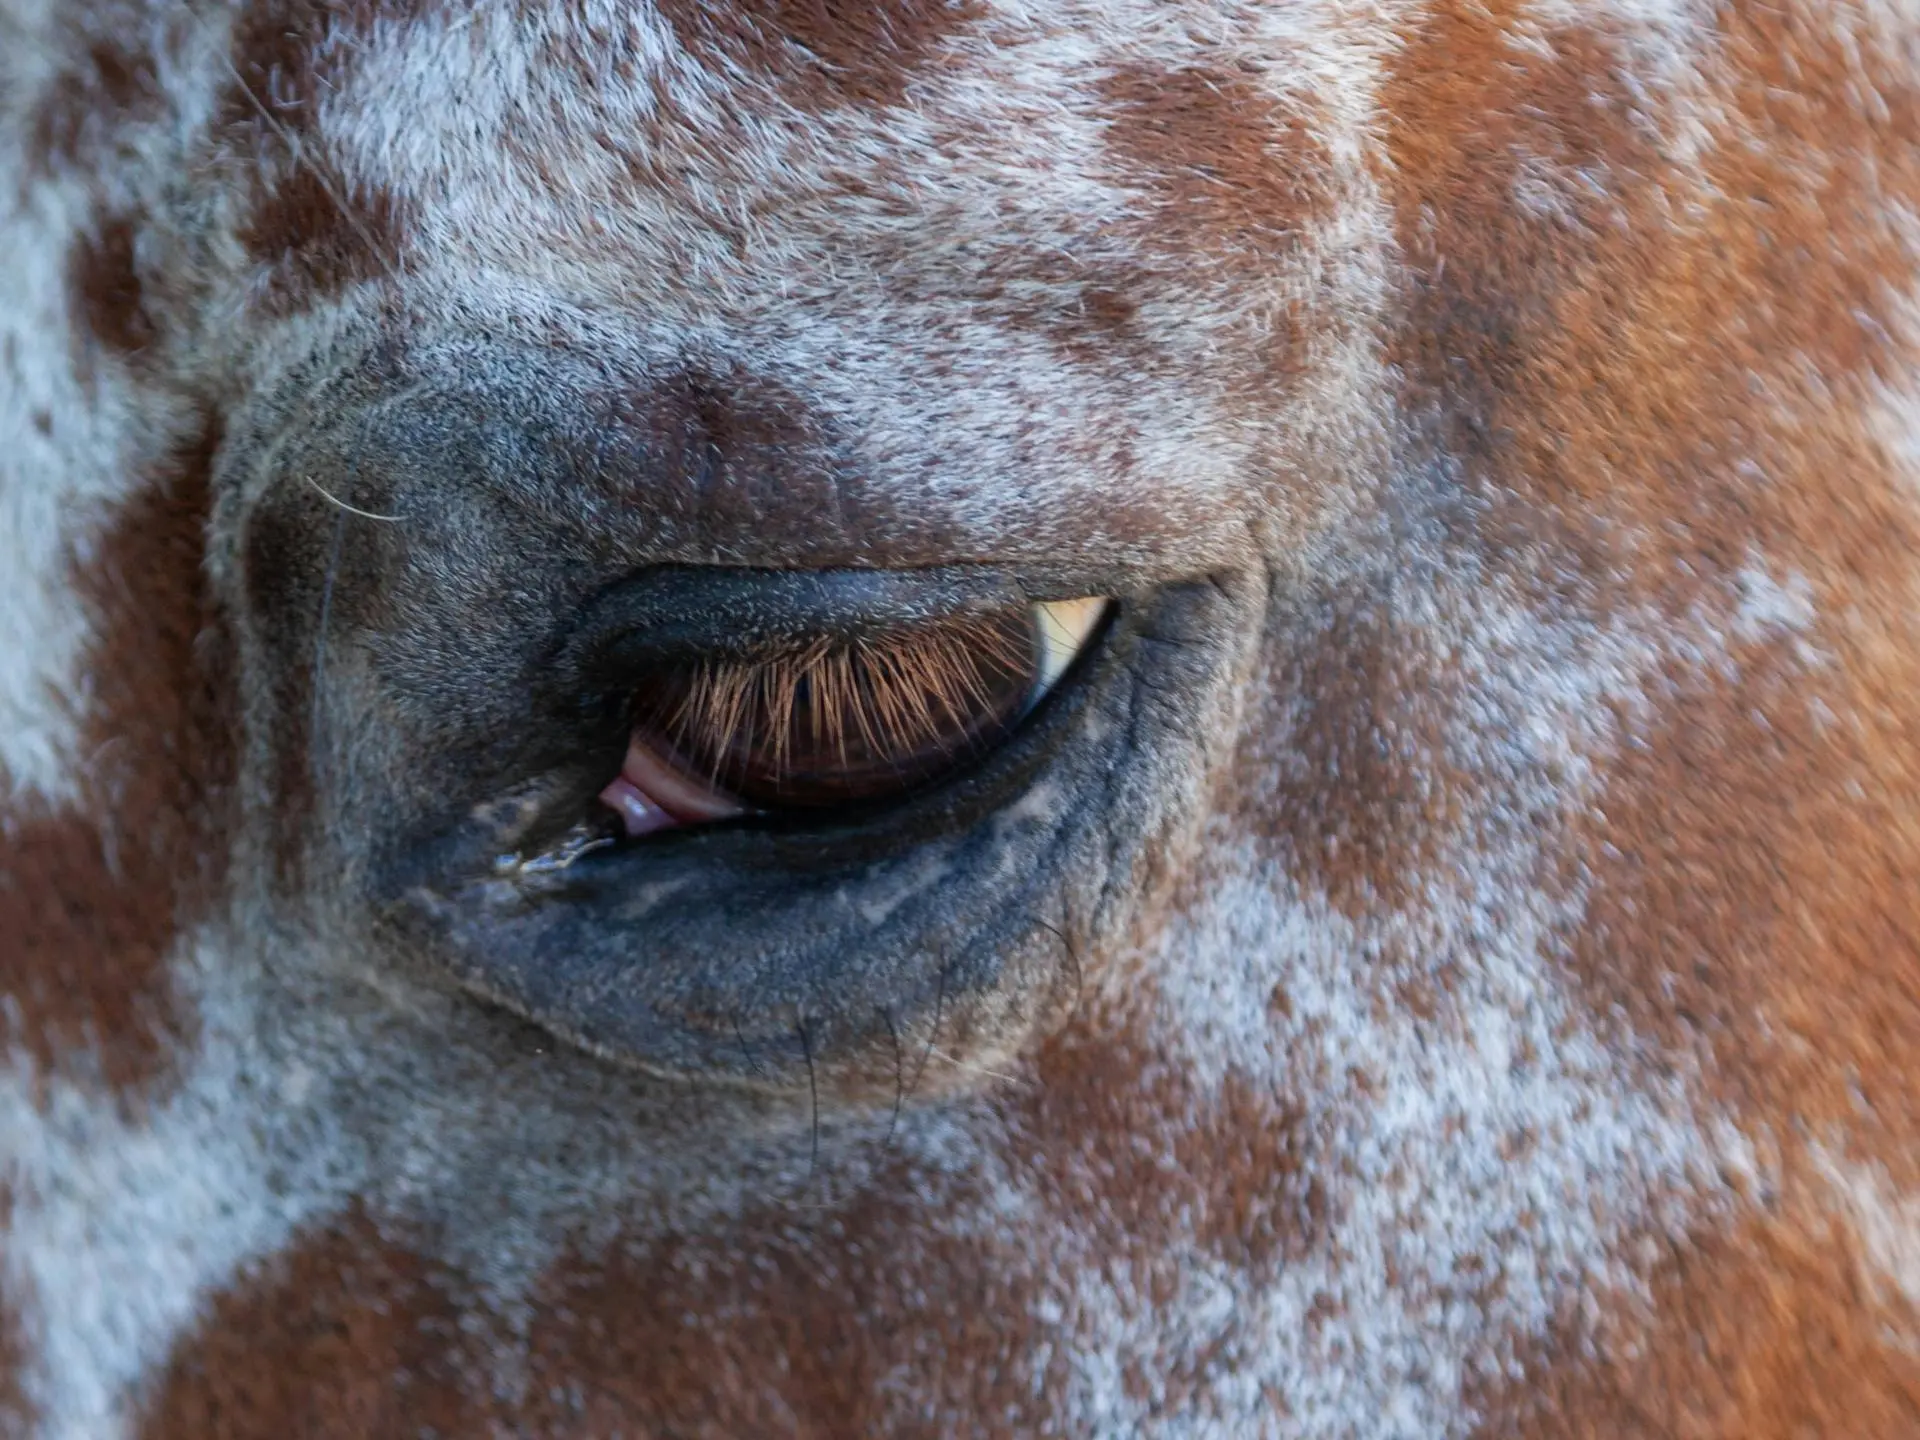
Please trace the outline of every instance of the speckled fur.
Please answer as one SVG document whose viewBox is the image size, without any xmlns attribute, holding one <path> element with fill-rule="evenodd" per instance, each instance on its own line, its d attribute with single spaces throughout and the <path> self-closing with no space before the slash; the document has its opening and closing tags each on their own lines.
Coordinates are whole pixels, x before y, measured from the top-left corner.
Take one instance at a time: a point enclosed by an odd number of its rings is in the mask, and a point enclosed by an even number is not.
<svg viewBox="0 0 1920 1440">
<path fill-rule="evenodd" d="M 515 4 L 0 0 L 0 1013 L 9 1046 L 0 1078 L 0 1429 L 23 1436 L 552 1435 L 1889 1436 L 1920 1431 L 1920 1102 L 1920 708 L 1920 18 L 1902 4 L 1498 3 L 1403 0 L 925 0 Z M 398 956 L 356 887 L 406 752 L 371 696 L 396 668 L 428 698 L 460 648 L 292 650 L 286 623 L 405 628 L 373 592 L 389 572 L 453 606 L 494 534 L 408 506 L 404 468 L 462 451 L 444 430 L 383 470 L 346 444 L 348 494 L 314 478 L 329 436 L 469 392 L 499 397 L 488 424 L 634 403 L 688 373 L 795 423 L 750 506 L 646 526 L 667 493 L 583 483 L 537 514 L 599 564 L 1057 564 L 1195 597 L 1147 629 L 1056 765 L 969 836 L 886 875 L 872 926 L 938 892 L 1002 885 L 1031 834 L 1067 834 L 989 985 L 801 1086 L 652 1073 L 581 1053 Z M 469 605 L 476 653 L 514 637 L 506 601 Z"/>
</svg>

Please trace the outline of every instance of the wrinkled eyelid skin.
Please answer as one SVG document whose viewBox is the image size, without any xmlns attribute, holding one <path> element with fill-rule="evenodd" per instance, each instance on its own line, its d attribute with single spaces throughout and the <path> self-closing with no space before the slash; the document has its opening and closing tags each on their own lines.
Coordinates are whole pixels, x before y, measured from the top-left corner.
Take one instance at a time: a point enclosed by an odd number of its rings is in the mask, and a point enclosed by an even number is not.
<svg viewBox="0 0 1920 1440">
<path fill-rule="evenodd" d="M 568 419 L 536 393 L 516 395 L 511 436 L 490 436 L 504 407 L 414 394 L 404 371 L 357 378 L 370 395 L 407 394 L 405 408 L 283 441 L 263 453 L 271 473 L 251 479 L 250 531 L 276 539 L 246 570 L 253 652 L 292 676 L 321 656 L 318 685 L 278 687 L 252 732 L 288 749 L 276 773 L 306 776 L 304 849 L 280 883 L 297 900 L 305 874 L 331 877 L 322 925 L 367 968 L 490 1002 L 462 1013 L 478 1045 L 506 1044 L 514 1016 L 568 1043 L 548 1062 L 565 1068 L 593 1055 L 621 1069 L 822 1096 L 893 1093 L 899 1038 L 940 1033 L 943 1052 L 967 1063 L 1016 1052 L 1064 999 L 1072 953 L 1138 911 L 1135 874 L 1170 831 L 1197 823 L 1196 758 L 1223 737 L 1259 627 L 1265 573 L 1225 570 L 1195 583 L 1142 582 L 1111 562 L 1059 550 L 1002 561 L 974 553 L 911 569 L 689 566 L 682 553 L 685 520 L 638 505 L 560 503 L 604 480 L 576 468 L 589 449 L 553 440 Z M 835 613 L 898 618 L 1116 594 L 1118 613 L 1085 667 L 999 749 L 923 799 L 830 823 L 765 820 L 689 827 L 547 866 L 521 865 L 561 840 L 619 768 L 629 740 L 622 681 L 652 648 L 710 644 L 727 633 L 808 631 Z M 369 508 L 410 520 L 345 524 L 307 476 Z M 1051 616 L 1068 637 L 1092 618 L 1069 604 Z M 622 636 L 654 636 L 631 652 Z"/>
<path fill-rule="evenodd" d="M 1197 731 L 1183 710 L 1219 689 L 1223 637 L 1245 633 L 1224 620 L 1222 591 L 1207 585 L 1171 588 L 1143 610 L 1144 635 L 1122 615 L 1086 670 L 1000 748 L 932 795 L 861 818 L 763 826 L 693 827 L 629 848 L 592 852 L 565 868 L 506 874 L 490 861 L 513 846 L 520 809 L 487 810 L 402 845 L 382 889 L 411 942 L 464 986 L 599 1055 L 657 1072 L 788 1088 L 845 1071 L 856 1085 L 886 1058 L 889 1034 L 933 1024 L 958 1045 L 972 1028 L 1002 1050 L 1060 1000 L 1063 924 L 1098 926 L 1112 871 L 1138 863 L 1159 827 L 1183 821 L 1150 795 Z"/>
</svg>

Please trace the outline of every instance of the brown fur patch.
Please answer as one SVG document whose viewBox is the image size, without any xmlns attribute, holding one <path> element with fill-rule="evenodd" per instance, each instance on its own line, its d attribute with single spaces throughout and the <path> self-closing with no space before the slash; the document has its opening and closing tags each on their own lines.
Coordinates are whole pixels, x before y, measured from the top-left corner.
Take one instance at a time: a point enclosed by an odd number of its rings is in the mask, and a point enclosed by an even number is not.
<svg viewBox="0 0 1920 1440">
<path fill-rule="evenodd" d="M 1073 1314 L 1056 1333 L 1033 1319 L 1050 1259 L 1027 1250 L 1056 1226 L 1157 1297 L 1175 1295 L 1184 1277 L 1169 1239 L 1190 1234 L 1221 1259 L 1267 1276 L 1324 1243 L 1330 1202 L 1314 1182 L 1298 1118 L 1277 1098 L 1234 1084 L 1210 1101 L 1121 1038 L 1084 1031 L 1047 1047 L 1034 1083 L 1008 1097 L 1018 1157 L 1050 1219 L 1036 1236 L 953 1235 L 943 1221 L 991 1202 L 964 1179 L 928 1181 L 901 1164 L 886 1167 L 861 1195 L 834 1203 L 767 1201 L 756 1213 L 704 1235 L 576 1252 L 539 1281 L 524 1342 L 463 1293 L 462 1283 L 350 1218 L 234 1288 L 172 1358 L 146 1436 L 216 1437 L 481 1432 L 489 1423 L 529 1434 L 1013 1436 L 1047 1432 L 1065 1385 Z M 1158 1403 L 1174 1410 L 1196 1401 L 1231 1355 L 1188 1355 L 1152 1379 Z M 515 1375 L 517 1399 L 487 1387 L 488 1373 Z M 1140 1136 L 1172 1134 L 1172 1161 Z"/>
<path fill-rule="evenodd" d="M 421 12 L 428 0 L 260 0 L 242 7 L 235 21 L 229 50 L 234 80 L 223 99 L 221 117 L 226 126 L 262 133 L 263 139 L 276 130 L 301 135 L 316 127 L 321 98 L 340 84 L 352 55 L 384 24 L 404 24 Z"/>
<path fill-rule="evenodd" d="M 1007 1414 L 1004 1367 L 1007 1346 L 1004 1317 L 1026 1307 L 975 1244 L 930 1242 L 914 1228 L 906 1203 L 875 1199 L 832 1213 L 805 1208 L 775 1214 L 726 1243 L 674 1240 L 638 1256 L 619 1251 L 582 1253 L 557 1265 L 541 1284 L 524 1352 L 484 1308 L 456 1300 L 458 1281 L 354 1217 L 307 1241 L 218 1300 L 200 1330 L 180 1346 L 155 1392 L 145 1440 L 263 1440 L 267 1437 L 482 1433 L 491 1424 L 533 1434 L 790 1435 L 1020 1433 L 1025 1427 L 979 1419 Z M 900 1415 L 883 1377 L 902 1364 L 929 1388 L 915 1399 L 919 1424 Z M 507 1371 L 526 1378 L 519 1400 L 494 1390 L 486 1376 Z"/>
<path fill-rule="evenodd" d="M 50 86 L 28 125 L 27 154 L 36 171 L 44 175 L 73 163 L 106 140 L 114 129 L 129 123 L 156 117 L 162 106 L 157 57 L 153 50 L 136 48 L 119 37 L 89 43 L 79 63 L 61 74 Z M 161 43 L 175 43 L 184 23 L 176 20 Z"/>
<path fill-rule="evenodd" d="M 796 1214 L 786 1222 L 722 1248 L 692 1242 L 668 1244 L 643 1259 L 585 1257 L 552 1276 L 541 1298 L 543 1320 L 533 1335 L 530 1429 L 598 1433 L 639 1425 L 643 1433 L 723 1436 L 757 1434 L 827 1437 L 857 1434 L 1032 1434 L 1045 1410 L 1045 1390 L 1028 1377 L 1016 1317 L 1027 1312 L 1032 1296 L 1006 1275 L 989 1242 L 942 1240 L 916 1225 L 911 1204 L 873 1199 L 829 1219 Z M 907 1375 L 910 1399 L 894 1388 Z"/>
<path fill-rule="evenodd" d="M 1336 203 L 1331 157 L 1312 127 L 1308 102 L 1274 95 L 1254 68 L 1235 69 L 1224 63 L 1170 68 L 1132 62 L 1117 67 L 1098 88 L 1111 180 L 1140 196 L 1118 227 L 1137 249 L 1139 276 L 1120 275 L 1120 293 L 1155 295 L 1159 305 L 1191 305 L 1210 288 L 1222 286 L 1243 318 L 1251 353 L 1221 375 L 1243 414 L 1269 412 L 1303 372 L 1314 322 L 1300 294 L 1278 295 L 1273 282 L 1296 264 L 1306 238 L 1328 222 Z M 1086 323 L 1099 312 L 1090 311 L 1065 333 L 1070 356 L 1081 364 L 1115 355 L 1126 368 L 1191 367 L 1197 357 L 1156 353 L 1152 327 Z"/>
<path fill-rule="evenodd" d="M 1909 285 L 1913 261 L 1886 221 L 1885 195 L 1920 195 L 1913 83 L 1823 31 L 1832 16 L 1817 8 L 1721 9 L 1712 67 L 1730 67 L 1719 105 L 1725 143 L 1704 146 L 1698 175 L 1678 171 L 1628 105 L 1609 43 L 1577 32 L 1553 37 L 1552 56 L 1503 45 L 1496 14 L 1443 5 L 1387 87 L 1403 246 L 1415 265 L 1410 317 L 1394 352 L 1416 404 L 1442 417 L 1440 439 L 1489 503 L 1489 552 L 1532 571 L 1547 557 L 1583 609 L 1652 611 L 1682 640 L 1710 626 L 1726 664 L 1678 663 L 1651 681 L 1656 718 L 1617 717 L 1625 739 L 1560 862 L 1590 896 L 1568 963 L 1594 1015 L 1620 1018 L 1655 1066 L 1702 1064 L 1701 1098 L 1752 1130 L 1786 1124 L 1887 1160 L 1895 1186 L 1920 1184 L 1912 1143 L 1920 1122 L 1906 1079 L 1920 1036 L 1920 829 L 1911 808 L 1920 787 L 1920 666 L 1912 640 L 1920 520 L 1862 423 L 1875 376 L 1903 366 L 1879 323 L 1889 285 Z M 1568 1359 L 1502 1403 L 1539 1407 L 1531 1429 L 1495 1420 L 1488 1433 L 1698 1435 L 1910 1434 L 1917 1369 L 1866 1317 L 1852 1272 L 1805 1218 L 1765 1215 L 1724 1240 L 1698 1239 L 1666 1267 L 1649 1331 L 1628 1320 L 1596 1371 Z M 1811 617 L 1800 630 L 1736 619 L 1742 591 L 1757 575 L 1804 584 Z M 1539 177 L 1558 177 L 1545 204 L 1527 201 Z"/>
<path fill-rule="evenodd" d="M 238 239 L 251 255 L 269 268 L 259 291 L 261 308 L 271 316 L 289 315 L 332 296 L 351 285 L 397 272 L 406 229 L 396 197 L 379 188 L 350 195 L 343 180 L 322 168 L 324 162 L 308 154 L 295 170 L 260 200 Z"/>
<path fill-rule="evenodd" d="M 1562 374 L 1542 375 L 1532 367 L 1538 349 L 1557 343 L 1585 349 L 1604 337 L 1568 330 L 1553 312 L 1555 299 L 1583 283 L 1610 294 L 1641 274 L 1637 263 L 1604 274 L 1596 268 L 1597 228 L 1608 221 L 1608 198 L 1590 196 L 1561 223 L 1549 223 L 1516 203 L 1515 188 L 1529 162 L 1630 180 L 1658 164 L 1650 139 L 1631 126 L 1608 46 L 1592 35 L 1556 36 L 1553 56 L 1508 48 L 1503 29 L 1517 5 L 1438 4 L 1407 44 L 1382 90 L 1401 244 L 1411 269 L 1408 315 L 1390 341 L 1389 356 L 1406 378 L 1412 410 L 1437 409 L 1445 418 L 1441 439 L 1453 454 L 1515 480 L 1545 464 L 1553 475 L 1565 467 L 1559 453 L 1515 453 L 1513 429 L 1525 424 L 1526 406 L 1545 390 L 1557 409 L 1582 400 L 1578 391 L 1561 392 Z"/>
<path fill-rule="evenodd" d="M 451 1368 L 463 1350 L 458 1310 L 435 1266 L 384 1238 L 356 1211 L 288 1250 L 217 1298 L 195 1337 L 177 1353 L 154 1390 L 155 1400 L 140 1433 L 147 1440 L 344 1440 L 348 1437 L 416 1435 L 465 1436 L 485 1433 L 487 1384 L 482 1377 Z"/>
<path fill-rule="evenodd" d="M 1476 1434 L 1495 1440 L 1809 1440 L 1813 1437 L 1897 1440 L 1920 1433 L 1920 1369 L 1894 1329 L 1856 1245 L 1820 1215 L 1790 1211 L 1757 1215 L 1726 1235 L 1696 1235 L 1666 1250 L 1652 1277 L 1647 1304 L 1618 1298 L 1596 1337 L 1570 1327 L 1520 1356 L 1521 1379 L 1468 1397 L 1483 1419 Z"/>
<path fill-rule="evenodd" d="M 868 108 L 901 104 L 916 68 L 927 60 L 940 42 L 984 13 L 977 0 L 719 0 L 665 0 L 659 7 L 688 53 L 703 62 L 729 68 L 737 66 L 775 78 L 792 102 L 812 111 L 844 106 Z"/>
<path fill-rule="evenodd" d="M 1903 992 L 1920 968 L 1920 903 L 1900 876 L 1920 870 L 1920 831 L 1907 813 L 1920 785 L 1920 730 L 1903 698 L 1919 687 L 1910 622 L 1920 515 L 1894 488 L 1852 408 L 1887 355 L 1872 318 L 1889 277 L 1909 273 L 1874 207 L 1883 186 L 1920 194 L 1920 169 L 1904 139 L 1920 122 L 1912 89 L 1882 75 L 1882 120 L 1850 107 L 1845 58 L 1830 39 L 1793 20 L 1728 15 L 1719 41 L 1739 67 L 1727 123 L 1741 139 L 1704 157 L 1709 185 L 1685 227 L 1649 188 L 1664 164 L 1608 91 L 1613 59 L 1582 36 L 1555 38 L 1556 61 L 1506 50 L 1464 6 L 1408 57 L 1408 88 L 1395 97 L 1410 253 L 1427 255 L 1408 367 L 1456 403 L 1452 447 L 1518 501 L 1497 511 L 1508 539 L 1575 558 L 1590 606 L 1654 605 L 1683 633 L 1700 611 L 1728 627 L 1747 570 L 1803 575 L 1818 622 L 1803 639 L 1829 658 L 1800 660 L 1792 637 L 1735 644 L 1736 677 L 1668 677 L 1660 722 L 1615 765 L 1570 870 L 1591 867 L 1595 893 L 1574 962 L 1603 1013 L 1620 1011 L 1683 1052 L 1703 1040 L 1728 1075 L 1729 1099 L 1803 1114 L 1814 1069 L 1825 1071 L 1818 1114 L 1846 1116 L 1845 1075 L 1871 1079 L 1920 1041 L 1920 1016 Z M 1520 157 L 1545 153 L 1615 179 L 1605 224 L 1530 216 L 1512 197 Z M 1808 1064 L 1760 1035 L 1798 1034 Z M 1920 1118 L 1902 1104 L 1897 1133 Z"/>
<path fill-rule="evenodd" d="M 202 572 L 209 469 L 217 437 L 207 436 L 125 506 L 76 575 L 76 586 L 94 621 L 85 666 L 92 690 L 79 741 L 86 799 L 78 812 L 15 814 L 0 831 L 0 985 L 18 1012 L 15 1040 L 51 1072 L 96 1065 L 105 1081 L 121 1091 L 135 1088 L 162 1069 L 168 1036 L 179 1028 L 162 962 L 184 916 L 205 903 L 220 841 L 219 807 L 233 771 L 235 708 L 231 657 Z"/>
<path fill-rule="evenodd" d="M 1246 810 L 1246 821 L 1304 886 L 1322 891 L 1330 904 L 1355 919 L 1410 901 L 1429 865 L 1441 863 L 1444 846 L 1455 839 L 1461 777 L 1452 771 L 1443 730 L 1454 702 L 1453 681 L 1438 660 L 1395 629 L 1392 594 L 1384 589 L 1366 606 L 1336 610 L 1309 642 L 1286 649 L 1260 691 L 1295 698 L 1301 709 L 1290 726 L 1279 720 L 1251 727 L 1252 743 L 1242 748 L 1234 793 Z"/>
<path fill-rule="evenodd" d="M 97 233 L 78 240 L 69 258 L 68 276 L 78 328 L 111 349 L 125 355 L 138 354 L 153 343 L 156 328 L 147 310 L 136 261 L 136 228 L 131 218 L 117 217 L 104 222 Z"/>
<path fill-rule="evenodd" d="M 1738 650 L 1739 678 L 1720 688 L 1687 687 L 1669 701 L 1658 726 L 1618 761 L 1567 865 L 1589 865 L 1598 879 L 1571 960 L 1575 973 L 1601 1005 L 1676 1052 L 1707 1055 L 1723 1101 L 1763 1118 L 1792 1114 L 1799 1124 L 1869 1135 L 1874 1152 L 1908 1155 L 1920 1112 L 1906 1080 L 1920 1045 L 1920 862 L 1920 719 L 1910 698 L 1920 692 L 1920 666 L 1903 626 L 1888 630 L 1856 611 L 1858 629 L 1816 632 L 1810 640 L 1834 647 L 1830 666 L 1809 671 L 1786 638 Z M 1920 1165 L 1908 1160 L 1896 1167 L 1899 1184 L 1920 1184 Z"/>
<path fill-rule="evenodd" d="M 1855 472 L 1808 423 L 1833 411 L 1807 382 L 1812 371 L 1849 394 L 1891 358 L 1878 322 L 1888 280 L 1912 270 L 1883 213 L 1882 193 L 1920 191 L 1920 174 L 1903 139 L 1920 120 L 1911 85 L 1896 75 L 1871 75 L 1887 114 L 1879 121 L 1856 109 L 1843 46 L 1794 19 L 1728 11 L 1718 43 L 1739 77 L 1726 97 L 1728 144 L 1707 151 L 1701 177 L 1674 172 L 1654 135 L 1634 116 L 1611 42 L 1580 30 L 1553 35 L 1551 57 L 1505 45 L 1494 13 L 1443 5 L 1405 55 L 1386 91 L 1402 244 L 1414 267 L 1410 312 L 1391 351 L 1419 405 L 1444 414 L 1446 447 L 1493 500 L 1512 493 L 1521 504 L 1497 511 L 1494 539 L 1523 546 L 1550 541 L 1586 560 L 1580 578 L 1603 588 L 1628 575 L 1625 595 L 1680 609 L 1745 563 L 1748 549 L 1852 563 L 1843 552 L 1821 553 L 1830 515 L 1846 516 L 1862 501 L 1851 491 Z M 1552 206 L 1521 202 L 1555 175 Z"/>
<path fill-rule="evenodd" d="M 1326 214 L 1328 155 L 1298 114 L 1292 113 L 1245 75 L 1199 68 L 1163 69 L 1134 65 L 1119 68 L 1102 86 L 1102 99 L 1113 115 L 1108 139 L 1121 162 L 1115 177 L 1128 185 L 1148 184 L 1159 203 L 1138 229 L 1150 247 L 1215 260 L 1234 253 L 1266 258 L 1298 244 L 1300 235 Z"/>
<path fill-rule="evenodd" d="M 236 22 L 230 43 L 233 79 L 222 101 L 221 122 L 231 148 L 254 156 L 259 173 L 271 173 L 259 160 L 274 155 L 284 169 L 278 181 L 258 190 L 251 215 L 238 237 L 249 254 L 267 267 L 255 296 L 265 313 L 276 318 L 293 314 L 355 283 L 398 271 L 408 227 L 398 198 L 384 189 L 351 184 L 330 162 L 316 134 L 322 100 L 345 83 L 354 56 L 386 26 L 408 24 L 423 8 L 418 0 L 359 0 L 343 6 L 308 0 L 277 0 L 244 8 Z"/>
<path fill-rule="evenodd" d="M 1030 1155 L 1039 1192 L 1061 1226 L 1158 1286 L 1173 1287 L 1180 1281 L 1178 1239 L 1189 1225 L 1201 1246 L 1259 1278 L 1302 1258 L 1323 1241 L 1331 1217 L 1328 1195 L 1313 1175 L 1309 1138 L 1298 1106 L 1279 1093 L 1260 1092 L 1246 1078 L 1230 1078 L 1211 1096 L 1131 1038 L 1122 1021 L 1087 1019 L 1046 1043 L 1036 1062 L 1034 1084 L 1012 1097 L 1008 1108 L 1022 1138 L 1012 1148 Z"/>
</svg>

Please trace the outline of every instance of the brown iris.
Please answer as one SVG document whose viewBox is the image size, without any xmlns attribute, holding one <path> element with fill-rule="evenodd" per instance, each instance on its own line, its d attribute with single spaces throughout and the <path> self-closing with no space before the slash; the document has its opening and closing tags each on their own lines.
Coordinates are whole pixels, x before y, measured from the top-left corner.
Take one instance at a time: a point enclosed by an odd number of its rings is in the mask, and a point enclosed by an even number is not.
<svg viewBox="0 0 1920 1440">
<path fill-rule="evenodd" d="M 637 686 L 633 737 L 688 776 L 762 809 L 834 807 L 899 795 L 992 748 L 1021 719 L 1039 689 L 1047 644 L 1033 610 L 1023 609 L 884 629 L 861 635 L 798 640 L 743 657 L 701 657 L 657 669 Z"/>
</svg>

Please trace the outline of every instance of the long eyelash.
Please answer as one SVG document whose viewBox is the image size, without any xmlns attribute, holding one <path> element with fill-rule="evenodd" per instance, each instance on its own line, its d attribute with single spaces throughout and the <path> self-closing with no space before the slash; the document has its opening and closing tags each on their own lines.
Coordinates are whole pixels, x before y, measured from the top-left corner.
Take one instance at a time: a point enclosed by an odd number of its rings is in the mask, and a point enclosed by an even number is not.
<svg viewBox="0 0 1920 1440">
<path fill-rule="evenodd" d="M 903 757 L 930 746 L 949 751 L 967 743 L 982 718 L 991 715 L 995 700 L 994 676 L 1025 673 L 1032 655 L 1002 617 L 980 617 L 843 641 L 821 638 L 745 660 L 705 660 L 696 665 L 661 728 L 678 749 L 707 759 L 710 780 L 723 782 L 730 757 L 758 749 L 782 772 L 790 765 L 793 741 L 802 733 L 816 750 L 831 748 L 844 767 L 853 745 L 876 757 Z"/>
</svg>

